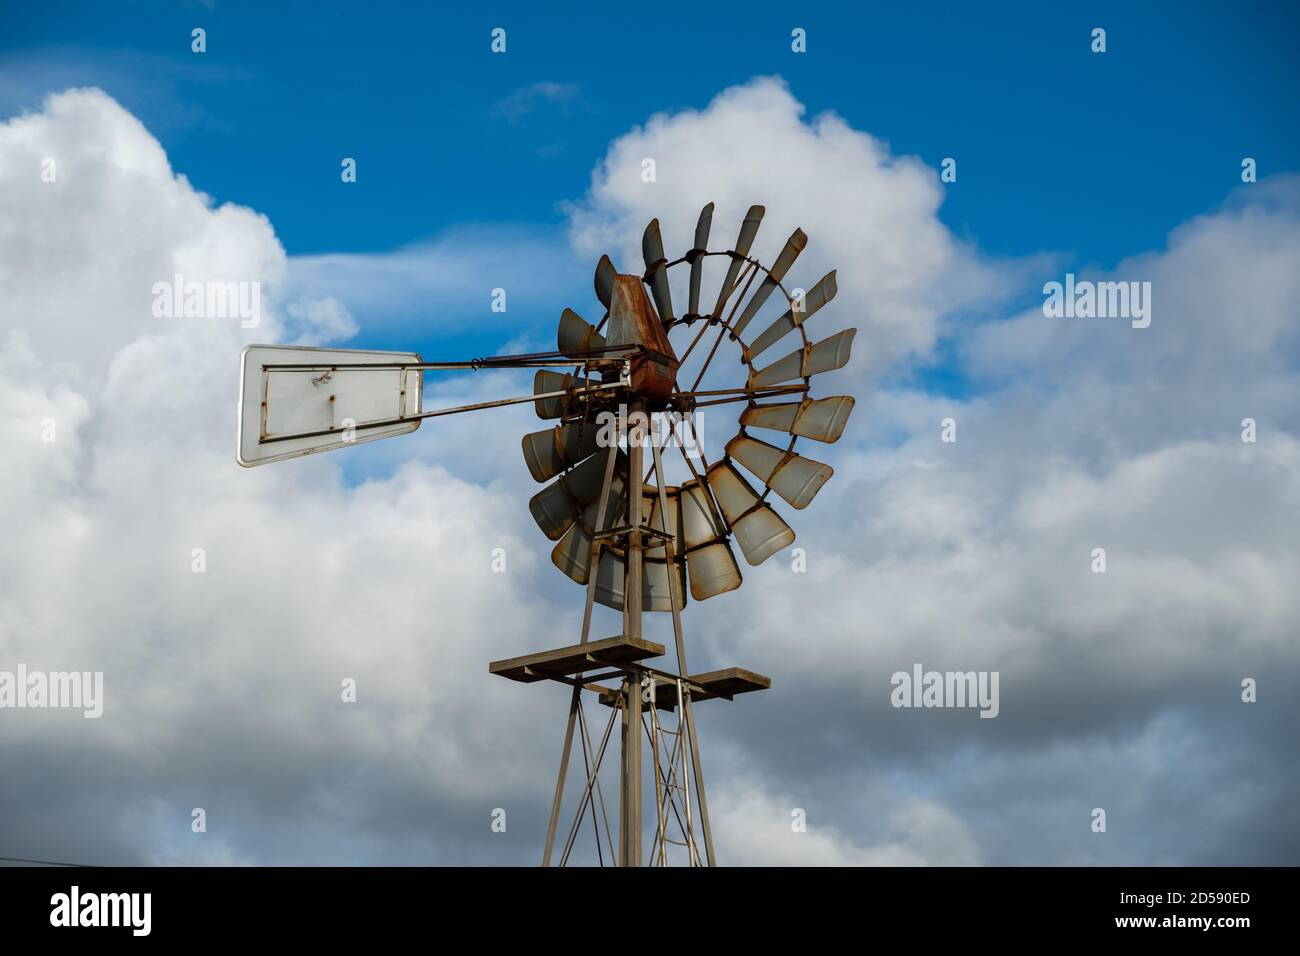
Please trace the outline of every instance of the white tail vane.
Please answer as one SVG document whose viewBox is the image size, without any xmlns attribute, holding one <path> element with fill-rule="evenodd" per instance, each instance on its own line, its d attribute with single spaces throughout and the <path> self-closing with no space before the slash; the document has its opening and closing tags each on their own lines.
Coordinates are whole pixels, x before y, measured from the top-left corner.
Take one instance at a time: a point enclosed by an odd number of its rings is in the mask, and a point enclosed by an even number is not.
<svg viewBox="0 0 1300 956">
<path fill-rule="evenodd" d="M 768 688 L 770 679 L 739 667 L 694 674 L 687 667 L 681 615 L 689 599 L 704 601 L 740 588 L 743 580 L 736 550 L 754 567 L 791 547 L 796 535 L 774 506 L 805 509 L 834 474 L 831 466 L 795 451 L 803 438 L 830 445 L 840 439 L 855 403 L 850 395 L 813 399 L 813 378 L 848 364 L 855 330 L 833 331 L 818 317 L 811 340 L 806 325 L 837 296 L 834 270 L 796 299 L 784 283 L 809 240 L 796 228 L 770 267 L 749 254 L 766 211 L 762 205 L 749 206 L 732 249 L 708 249 L 715 209 L 708 203 L 695 224 L 692 248 L 675 259 L 665 253 L 660 221 L 652 219 L 641 237 L 644 275 L 622 274 L 607 255 L 595 267 L 593 325 L 569 308 L 559 318 L 555 351 L 429 363 L 413 352 L 252 345 L 243 352 L 237 461 L 252 466 L 413 432 L 426 418 L 528 403 L 547 426 L 522 435 L 521 450 L 528 473 L 542 486 L 527 504 L 558 570 L 586 590 L 580 642 L 492 663 L 489 671 L 519 682 L 560 681 L 571 689 L 568 723 L 542 863 L 568 863 L 588 813 L 602 863 L 601 821 L 611 862 L 642 864 L 642 729 L 650 743 L 657 819 L 648 861 L 714 865 L 715 860 L 692 704 Z M 533 375 L 516 396 L 426 410 L 425 372 L 526 369 Z M 616 720 L 622 718 L 618 848 L 604 810 L 598 774 Z M 580 726 L 586 781 L 567 840 L 558 829 L 571 751 Z M 666 649 L 643 636 L 642 615 L 670 614 L 677 668 L 649 663 Z M 590 641 L 595 604 L 622 612 L 621 634 Z M 582 702 L 585 694 L 611 709 L 598 749 Z M 706 447 L 700 432 L 706 418 L 710 434 L 725 417 L 740 427 L 726 442 Z M 705 275 L 723 279 L 711 311 L 700 313 Z M 723 345 L 733 364 L 710 368 Z M 679 316 L 673 308 L 673 268 L 677 272 Z M 660 719 L 676 711 L 676 729 L 665 729 Z M 713 409 L 740 402 L 734 413 Z M 674 446 L 683 460 L 665 460 Z"/>
<path fill-rule="evenodd" d="M 237 457 L 239 464 L 249 467 L 412 432 L 420 426 L 422 374 L 404 367 L 421 363 L 420 355 L 411 353 L 268 346 L 250 346 L 243 350 Z"/>
</svg>

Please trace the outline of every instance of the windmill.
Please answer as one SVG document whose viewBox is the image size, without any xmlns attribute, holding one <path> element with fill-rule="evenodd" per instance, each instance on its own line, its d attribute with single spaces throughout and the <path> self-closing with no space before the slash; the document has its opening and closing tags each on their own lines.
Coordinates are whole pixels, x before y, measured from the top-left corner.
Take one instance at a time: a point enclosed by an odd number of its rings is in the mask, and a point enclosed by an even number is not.
<svg viewBox="0 0 1300 956">
<path fill-rule="evenodd" d="M 607 255 L 596 265 L 595 292 L 605 314 L 594 326 L 567 308 L 560 317 L 556 351 L 428 363 L 415 353 L 252 345 L 243 351 L 237 461 L 252 466 L 412 432 L 429 418 L 528 402 L 549 426 L 522 436 L 525 466 L 542 487 L 528 507 L 552 547 L 552 562 L 586 592 L 579 641 L 489 664 L 489 672 L 523 683 L 554 681 L 571 687 L 570 705 L 542 863 L 569 863 L 583 823 L 590 820 L 598 862 L 709 865 L 716 863 L 693 706 L 771 687 L 769 677 L 737 667 L 703 673 L 689 672 L 681 616 L 688 597 L 699 602 L 740 587 L 743 578 L 732 543 L 753 567 L 792 544 L 796 535 L 769 501 L 773 492 L 793 509 L 804 509 L 833 473 L 831 467 L 794 451 L 801 438 L 828 444 L 838 440 L 854 405 L 852 396 L 812 397 L 812 378 L 848 363 L 854 328 L 811 340 L 806 324 L 837 293 L 833 270 L 806 292 L 792 296 L 783 281 L 808 240 L 797 228 L 770 267 L 749 254 L 765 209 L 750 207 L 732 249 L 709 250 L 713 203 L 700 213 L 691 250 L 667 260 L 657 219 L 643 232 L 644 275 L 621 274 Z M 533 393 L 431 410 L 422 408 L 425 371 L 535 369 Z M 738 431 L 712 463 L 700 445 L 702 410 L 739 404 Z M 617 847 L 599 776 L 617 724 L 619 728 Z M 576 732 L 584 766 L 576 809 L 563 835 L 559 829 Z M 643 635 L 644 614 L 670 614 L 676 662 L 661 667 L 667 648 Z M 591 640 L 595 603 L 622 613 L 621 634 Z M 655 818 L 648 855 L 645 850 L 643 745 L 648 745 Z M 713 307 L 701 312 L 701 286 L 708 267 L 726 268 Z M 773 311 L 783 308 L 755 337 L 745 337 L 759 313 L 778 291 Z M 583 695 L 610 711 L 594 737 Z M 725 341 L 740 363 L 729 374 L 712 364 Z M 671 483 L 664 448 L 680 451 L 682 480 Z M 687 289 L 685 313 L 674 312 L 671 278 Z"/>
</svg>

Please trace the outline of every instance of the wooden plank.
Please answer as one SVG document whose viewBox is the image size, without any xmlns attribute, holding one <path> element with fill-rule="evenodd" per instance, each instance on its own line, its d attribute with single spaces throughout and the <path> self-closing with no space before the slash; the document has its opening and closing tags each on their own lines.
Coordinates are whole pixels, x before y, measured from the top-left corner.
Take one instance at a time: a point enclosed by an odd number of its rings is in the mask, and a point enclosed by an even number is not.
<svg viewBox="0 0 1300 956">
<path fill-rule="evenodd" d="M 771 688 L 771 678 L 739 667 L 733 667 L 690 677 L 691 682 L 704 687 L 711 696 L 719 696 L 731 699 L 733 695 Z"/>
<path fill-rule="evenodd" d="M 742 668 L 733 667 L 689 677 L 690 683 L 703 689 L 702 693 L 698 691 L 692 693 L 692 701 L 715 699 L 731 700 L 735 695 L 771 688 L 771 678 Z M 655 692 L 655 707 L 662 710 L 675 710 L 679 703 L 675 681 L 658 677 Z M 616 706 L 618 699 L 617 691 L 600 695 L 599 701 L 607 706 Z"/>
<path fill-rule="evenodd" d="M 593 642 L 578 644 L 494 662 L 489 665 L 489 672 L 517 681 L 529 683 L 548 679 L 557 675 L 569 675 L 605 666 L 615 667 L 662 655 L 666 652 L 663 645 L 643 639 L 634 639 L 620 635 Z"/>
</svg>

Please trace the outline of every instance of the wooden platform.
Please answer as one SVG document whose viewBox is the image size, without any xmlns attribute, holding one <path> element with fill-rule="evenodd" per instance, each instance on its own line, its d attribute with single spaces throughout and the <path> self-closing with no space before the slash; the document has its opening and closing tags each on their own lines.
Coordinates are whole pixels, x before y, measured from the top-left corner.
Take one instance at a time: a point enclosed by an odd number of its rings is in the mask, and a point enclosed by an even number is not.
<svg viewBox="0 0 1300 956">
<path fill-rule="evenodd" d="M 740 668 L 734 667 L 692 676 L 688 678 L 691 684 L 703 688 L 704 693 L 692 692 L 692 702 L 717 698 L 731 700 L 736 695 L 771 688 L 771 678 Z M 660 677 L 655 692 L 655 705 L 657 709 L 674 710 L 679 704 L 675 681 Z M 616 690 L 600 694 L 600 702 L 608 706 L 616 706 L 619 695 Z"/>
<path fill-rule="evenodd" d="M 621 635 L 583 644 L 577 644 L 514 658 L 493 662 L 489 666 L 489 672 L 517 681 L 529 683 L 611 666 L 615 667 L 665 655 L 664 645 L 642 639 L 632 639 Z"/>
</svg>

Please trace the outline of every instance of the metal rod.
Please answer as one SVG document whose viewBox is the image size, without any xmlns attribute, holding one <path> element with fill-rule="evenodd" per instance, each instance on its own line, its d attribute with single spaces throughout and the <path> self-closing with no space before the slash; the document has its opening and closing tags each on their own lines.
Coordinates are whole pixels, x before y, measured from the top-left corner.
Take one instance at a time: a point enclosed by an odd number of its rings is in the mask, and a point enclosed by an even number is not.
<svg viewBox="0 0 1300 956">
<path fill-rule="evenodd" d="M 752 401 L 754 396 L 744 395 L 739 395 L 728 398 L 714 399 L 706 401 L 694 403 L 694 408 L 699 408 L 743 401 Z M 798 394 L 802 392 L 807 392 L 806 388 L 793 389 L 789 392 L 770 393 L 775 395 L 786 394 Z"/>
<path fill-rule="evenodd" d="M 573 689 L 559 772 L 555 790 L 545 845 L 542 866 L 549 867 L 552 853 L 571 749 L 576 716 L 580 704 L 581 684 L 576 682 Z"/>
<path fill-rule="evenodd" d="M 732 306 L 726 322 L 721 325 L 718 337 L 715 341 L 710 352 L 694 382 L 690 391 L 694 392 L 698 387 L 704 376 L 726 332 L 739 304 L 743 301 L 754 278 L 757 274 L 757 269 L 751 264 L 741 276 L 737 278 L 736 287 L 740 284 L 741 280 L 745 275 L 749 276 L 740 295 Z M 715 315 L 720 315 L 720 309 L 715 309 Z"/>
<path fill-rule="evenodd" d="M 608 815 L 599 776 L 595 776 L 595 792 L 600 808 L 606 840 L 610 855 L 611 863 L 617 860 L 617 853 L 612 841 L 612 828 L 610 827 Z M 589 750 L 594 753 L 594 746 L 591 741 L 585 717 L 585 710 L 580 706 L 579 712 L 580 722 L 580 728 L 585 742 L 584 753 Z M 596 815 L 593 808 L 593 821 Z M 597 837 L 599 842 L 599 833 Z"/>
<path fill-rule="evenodd" d="M 544 854 L 543 867 L 549 866 L 558 820 L 563 798 L 563 791 L 571 749 L 576 713 L 580 705 L 580 696 L 583 683 L 583 674 L 579 673 L 575 678 L 559 773 L 553 800 Z M 607 458 L 596 522 L 596 531 L 600 530 L 604 525 L 613 471 L 618 449 L 617 443 L 611 443 Z M 595 571 L 600 549 L 599 541 L 593 541 L 591 559 L 589 566 L 589 584 L 580 643 L 587 644 L 589 637 L 596 575 Z"/>
<path fill-rule="evenodd" d="M 580 703 L 578 714 L 578 722 L 581 733 L 580 742 L 582 747 L 584 767 L 589 775 L 591 770 L 588 743 L 588 737 L 585 718 L 585 712 Z M 603 851 L 601 846 L 599 824 L 593 803 L 592 812 L 593 830 L 598 858 L 598 864 L 603 866 Z M 598 774 L 594 778 L 598 788 L 599 782 Z"/>
<path fill-rule="evenodd" d="M 569 834 L 561 859 L 561 866 L 566 862 L 571 851 L 586 806 L 586 802 L 590 799 L 595 775 L 598 773 L 618 713 L 612 711 L 603 738 L 587 780 L 583 800 Z"/>
<path fill-rule="evenodd" d="M 611 442 L 606 462 L 600 500 L 598 506 L 588 570 L 588 583 L 581 639 L 579 643 L 586 643 L 589 635 L 593 608 L 596 580 L 596 574 L 601 546 L 601 539 L 597 536 L 605 529 L 606 515 L 614 468 L 618 450 L 618 442 Z"/>
<path fill-rule="evenodd" d="M 391 426 L 450 414 L 529 402 L 568 395 L 580 395 L 623 387 L 626 383 L 620 381 L 582 389 L 554 391 L 447 408 L 389 419 L 350 426 L 352 431 Z M 267 444 L 296 439 L 325 436 L 347 431 L 347 426 L 259 438 L 259 444 Z"/>
<path fill-rule="evenodd" d="M 644 416 L 643 403 L 637 402 L 628 410 L 624 423 L 629 459 L 629 476 L 627 491 L 627 520 L 632 529 L 627 536 L 625 555 L 626 573 L 624 591 L 624 635 L 636 641 L 642 637 L 642 579 L 644 543 L 641 529 L 642 477 L 644 470 L 644 431 L 639 422 Z M 640 670 L 633 668 L 625 685 L 623 740 L 623 810 L 621 821 L 623 852 L 621 862 L 624 867 L 640 867 L 642 854 L 641 803 L 642 799 L 641 752 L 641 703 Z"/>
<path fill-rule="evenodd" d="M 679 704 L 682 718 L 686 720 L 689 735 L 692 763 L 709 865 L 714 866 L 714 854 L 704 789 L 703 769 L 699 756 L 691 705 L 690 688 L 679 683 Z M 673 544 L 670 540 L 664 545 L 669 567 L 669 585 L 678 673 L 689 680 L 680 613 L 682 596 L 678 593 L 678 580 L 674 566 Z M 667 528 L 667 511 L 666 493 L 661 481 L 658 488 L 661 512 Z M 652 443 L 652 452 L 658 472 L 663 474 L 658 444 Z"/>
<path fill-rule="evenodd" d="M 626 357 L 616 353 L 641 351 L 642 347 L 638 345 L 618 344 L 565 353 L 558 351 L 486 357 L 450 362 L 355 362 L 333 363 L 264 363 L 261 367 L 265 370 L 290 371 L 383 370 L 437 371 L 442 370 L 472 370 L 498 368 L 546 367 L 550 365 L 566 365 L 581 366 L 595 358 L 619 358 Z"/>
<path fill-rule="evenodd" d="M 677 762 L 680 757 L 684 767 L 685 759 L 685 746 L 682 742 L 681 726 L 679 717 L 679 729 L 674 733 L 678 741 L 669 756 L 669 770 L 666 774 L 661 766 L 656 768 L 656 772 L 663 781 L 664 788 L 667 794 L 668 806 L 672 810 L 679 829 L 693 850 L 691 857 L 694 866 L 699 857 L 693 836 L 689 811 L 689 790 L 685 785 L 674 787 L 673 781 L 677 774 Z M 684 822 L 673 793 L 673 789 L 682 789 L 686 796 L 686 821 Z M 651 849 L 652 857 L 658 846 L 658 835 Z M 666 832 L 662 835 L 666 840 Z M 683 768 L 683 780 L 685 772 Z"/>
<path fill-rule="evenodd" d="M 674 397 L 691 397 L 701 395 L 718 395 L 742 393 L 746 396 L 766 397 L 769 393 L 778 394 L 790 391 L 807 391 L 810 387 L 806 385 L 783 385 L 740 387 L 674 393 Z"/>
<path fill-rule="evenodd" d="M 653 732 L 651 736 L 652 764 L 655 770 L 653 775 L 657 810 L 657 825 L 659 834 L 664 834 L 666 826 L 664 799 L 665 795 L 660 785 L 660 759 L 658 710 L 655 704 L 654 689 L 654 678 L 651 678 L 651 693 L 649 711 L 649 722 Z M 660 841 L 659 866 L 667 866 L 666 849 L 666 843 Z M 670 575 L 672 571 L 670 566 Z"/>
<path fill-rule="evenodd" d="M 679 361 L 679 367 L 684 366 L 691 353 L 710 326 L 710 322 L 703 322 L 699 331 L 696 335 Z"/>
<path fill-rule="evenodd" d="M 690 746 L 690 753 L 702 828 L 704 836 L 707 860 L 710 867 L 717 866 L 708 811 L 704 780 L 704 774 L 699 750 L 691 696 L 689 688 L 683 688 L 681 703 L 682 708 L 681 715 L 685 722 Z"/>
<path fill-rule="evenodd" d="M 640 745 L 641 719 L 641 696 L 639 676 L 633 671 L 624 681 L 622 690 L 623 702 L 619 709 L 622 717 L 622 777 L 620 826 L 621 846 L 620 867 L 639 867 L 641 858 L 640 804 L 641 800 L 641 749 Z"/>
</svg>

